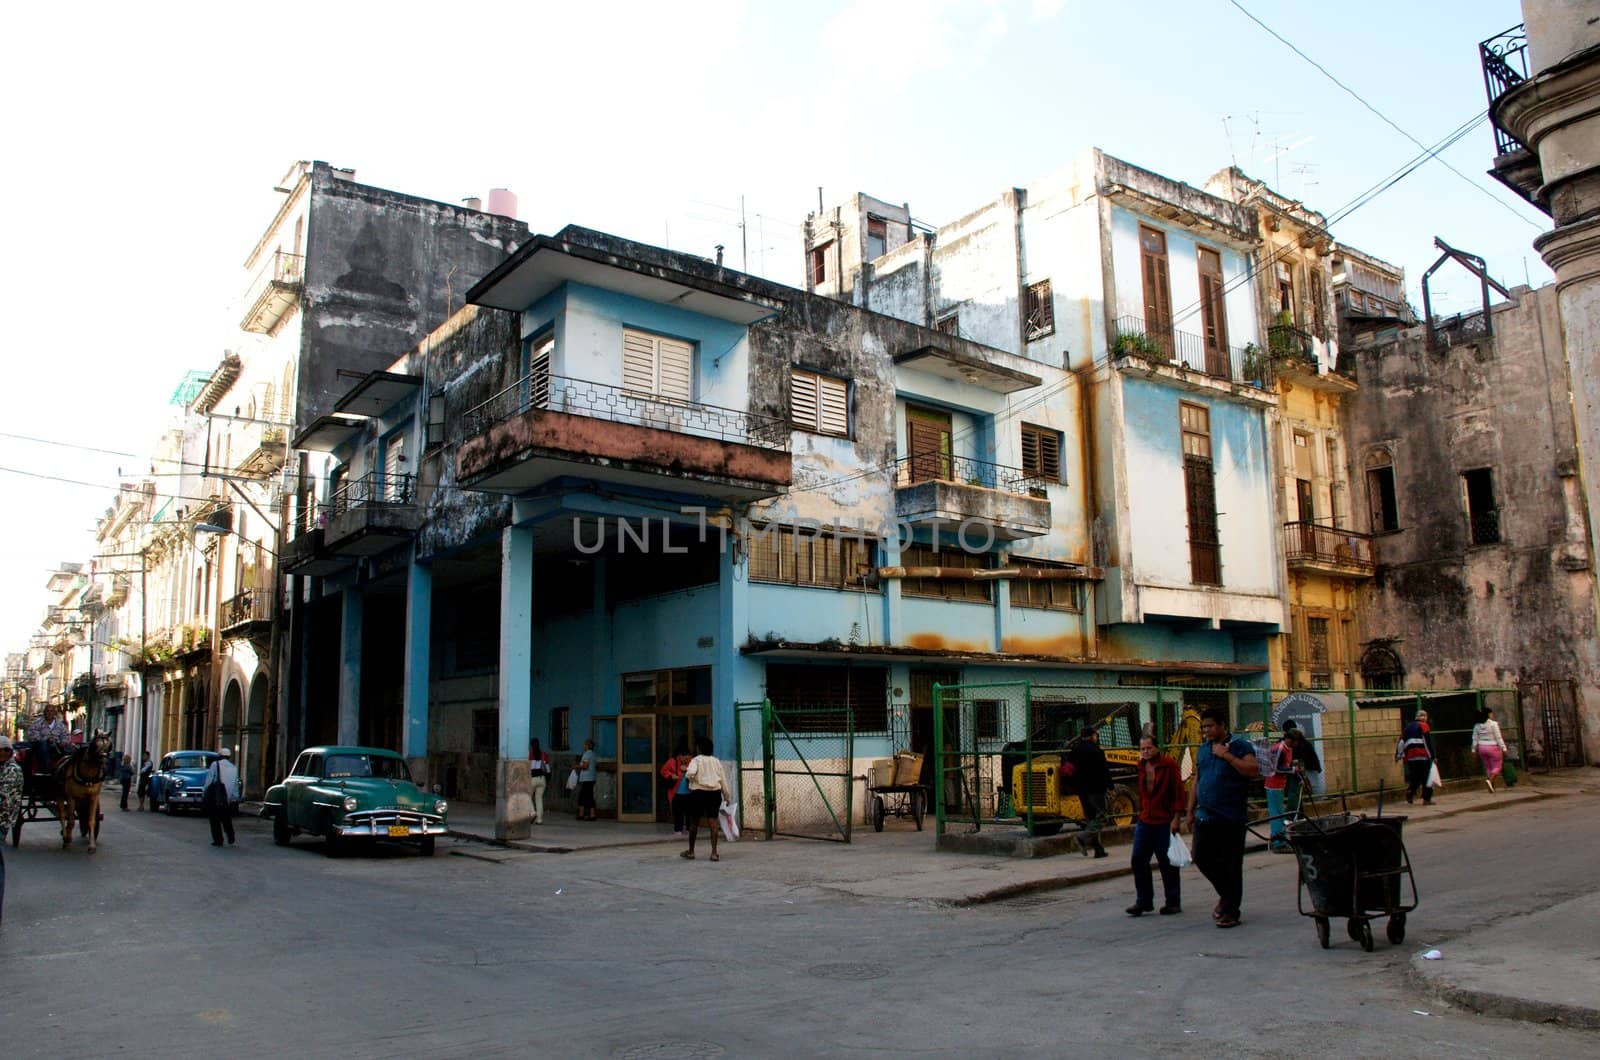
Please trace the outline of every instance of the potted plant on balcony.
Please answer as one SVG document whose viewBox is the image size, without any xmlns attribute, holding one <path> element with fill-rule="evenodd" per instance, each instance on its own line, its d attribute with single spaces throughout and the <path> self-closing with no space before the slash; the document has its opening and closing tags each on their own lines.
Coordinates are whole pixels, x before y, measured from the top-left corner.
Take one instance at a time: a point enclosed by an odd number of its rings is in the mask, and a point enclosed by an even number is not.
<svg viewBox="0 0 1600 1060">
<path fill-rule="evenodd" d="M 1252 342 L 1248 342 L 1243 349 L 1241 360 L 1241 373 L 1244 379 L 1257 388 L 1263 387 L 1267 372 L 1268 360 L 1259 346 Z"/>
</svg>

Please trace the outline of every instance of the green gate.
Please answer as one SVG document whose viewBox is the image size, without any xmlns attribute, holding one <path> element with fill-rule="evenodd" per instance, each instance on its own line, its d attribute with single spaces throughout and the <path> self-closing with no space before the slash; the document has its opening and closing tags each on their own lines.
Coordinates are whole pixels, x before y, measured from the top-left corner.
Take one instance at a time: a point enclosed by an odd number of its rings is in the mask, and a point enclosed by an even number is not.
<svg viewBox="0 0 1600 1060">
<path fill-rule="evenodd" d="M 852 835 L 854 772 L 853 710 L 838 707 L 773 709 L 769 701 L 735 704 L 735 727 L 739 756 L 741 829 L 759 818 L 766 839 L 778 835 L 849 843 Z M 761 779 L 759 787 L 751 783 L 758 772 Z"/>
</svg>

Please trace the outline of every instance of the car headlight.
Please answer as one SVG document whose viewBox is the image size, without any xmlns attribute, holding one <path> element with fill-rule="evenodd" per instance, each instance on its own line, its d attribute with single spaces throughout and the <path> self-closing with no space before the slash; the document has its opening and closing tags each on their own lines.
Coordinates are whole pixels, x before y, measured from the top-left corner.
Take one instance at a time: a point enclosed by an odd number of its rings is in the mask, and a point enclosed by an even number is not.
<svg viewBox="0 0 1600 1060">
<path fill-rule="evenodd" d="M 358 798 L 352 796 L 346 796 L 343 801 L 343 807 L 346 812 L 352 812 L 356 810 L 359 804 Z"/>
<path fill-rule="evenodd" d="M 438 816 L 443 816 L 447 813 L 448 803 L 444 800 L 440 800 L 435 803 L 434 811 Z"/>
<path fill-rule="evenodd" d="M 185 781 L 181 778 L 176 778 L 173 782 L 174 789 L 182 790 L 185 786 Z"/>
</svg>

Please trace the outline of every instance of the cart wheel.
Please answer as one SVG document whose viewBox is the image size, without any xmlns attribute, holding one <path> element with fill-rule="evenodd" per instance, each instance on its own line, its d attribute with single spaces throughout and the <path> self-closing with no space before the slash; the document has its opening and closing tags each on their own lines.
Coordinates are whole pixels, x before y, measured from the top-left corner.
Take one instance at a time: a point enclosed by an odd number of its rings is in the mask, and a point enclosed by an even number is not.
<svg viewBox="0 0 1600 1060">
<path fill-rule="evenodd" d="M 1359 918 L 1351 917 L 1347 922 L 1347 934 L 1352 941 L 1360 942 L 1362 937 L 1362 922 Z"/>
<path fill-rule="evenodd" d="M 1403 943 L 1405 935 L 1406 921 L 1404 914 L 1397 914 L 1388 920 L 1386 931 L 1388 940 L 1395 945 Z"/>
<path fill-rule="evenodd" d="M 911 792 L 910 797 L 912 814 L 918 831 L 922 831 L 925 810 L 923 792 L 918 789 Z"/>
<path fill-rule="evenodd" d="M 1321 948 L 1327 949 L 1331 947 L 1330 934 L 1330 924 L 1327 918 L 1319 917 L 1315 919 L 1315 924 L 1317 936 Z"/>
<path fill-rule="evenodd" d="M 1368 952 L 1372 952 L 1374 948 L 1374 940 L 1370 920 L 1361 920 L 1360 938 L 1359 940 L 1364 951 Z"/>
<path fill-rule="evenodd" d="M 874 796 L 872 814 L 872 818 L 875 832 L 882 832 L 885 818 L 885 808 L 882 796 Z"/>
</svg>

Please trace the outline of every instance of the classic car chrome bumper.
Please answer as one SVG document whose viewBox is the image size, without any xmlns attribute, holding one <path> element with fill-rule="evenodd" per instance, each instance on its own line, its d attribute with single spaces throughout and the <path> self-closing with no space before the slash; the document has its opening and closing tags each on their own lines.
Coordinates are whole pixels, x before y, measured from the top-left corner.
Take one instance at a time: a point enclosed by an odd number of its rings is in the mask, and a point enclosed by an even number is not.
<svg viewBox="0 0 1600 1060">
<path fill-rule="evenodd" d="M 448 829 L 443 819 L 436 815 L 406 810 L 382 809 L 347 813 L 341 823 L 334 826 L 336 833 L 343 838 L 403 838 L 446 835 Z"/>
</svg>

